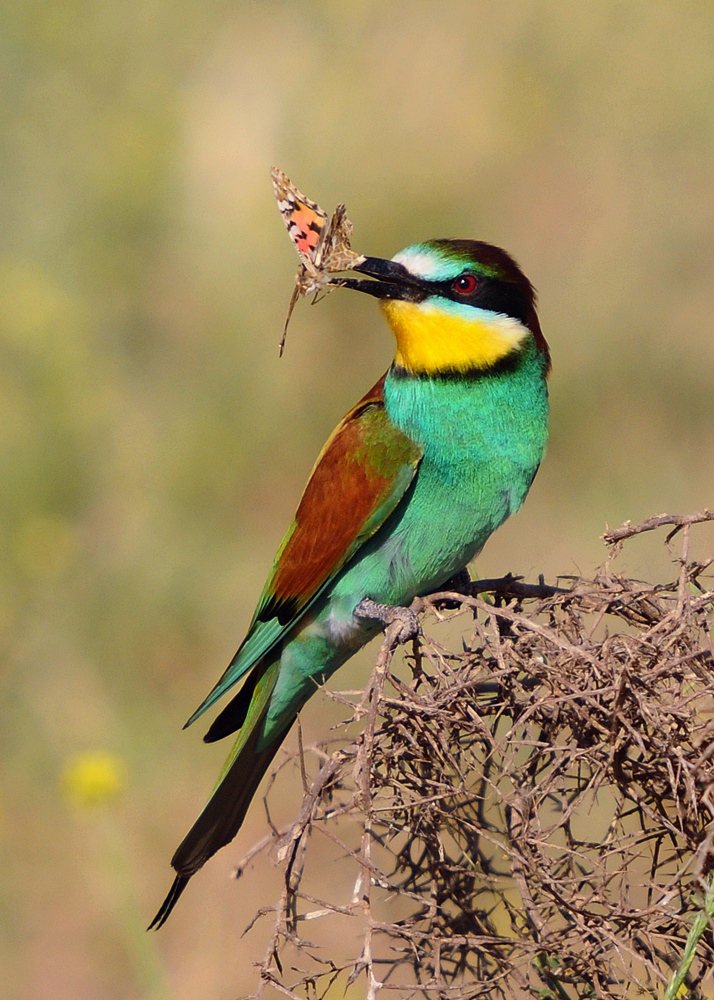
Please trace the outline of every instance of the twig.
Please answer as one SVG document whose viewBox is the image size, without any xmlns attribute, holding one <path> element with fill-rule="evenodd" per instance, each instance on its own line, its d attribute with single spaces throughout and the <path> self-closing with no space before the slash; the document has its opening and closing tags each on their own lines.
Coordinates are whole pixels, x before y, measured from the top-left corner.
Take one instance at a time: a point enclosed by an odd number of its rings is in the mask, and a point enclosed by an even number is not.
<svg viewBox="0 0 714 1000">
<path fill-rule="evenodd" d="M 663 514 L 648 519 L 638 524 L 633 525 L 630 521 L 626 521 L 620 528 L 608 530 L 601 536 L 607 545 L 614 545 L 641 533 L 655 530 L 664 526 L 674 525 L 676 529 L 667 536 L 667 541 L 671 540 L 676 532 L 686 525 L 691 525 L 714 520 L 714 512 L 705 509 L 699 512 L 688 515 L 677 515 Z"/>
</svg>

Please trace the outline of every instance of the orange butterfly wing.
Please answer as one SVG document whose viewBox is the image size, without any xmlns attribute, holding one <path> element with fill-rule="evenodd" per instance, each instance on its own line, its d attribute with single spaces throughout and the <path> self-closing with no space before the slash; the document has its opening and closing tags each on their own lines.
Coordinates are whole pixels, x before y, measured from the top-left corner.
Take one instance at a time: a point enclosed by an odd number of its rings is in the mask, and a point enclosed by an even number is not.
<svg viewBox="0 0 714 1000">
<path fill-rule="evenodd" d="M 271 172 L 274 190 L 278 205 L 289 235 L 304 263 L 309 266 L 315 264 L 328 222 L 328 216 L 318 205 L 302 194 L 282 171 L 274 167 Z"/>
</svg>

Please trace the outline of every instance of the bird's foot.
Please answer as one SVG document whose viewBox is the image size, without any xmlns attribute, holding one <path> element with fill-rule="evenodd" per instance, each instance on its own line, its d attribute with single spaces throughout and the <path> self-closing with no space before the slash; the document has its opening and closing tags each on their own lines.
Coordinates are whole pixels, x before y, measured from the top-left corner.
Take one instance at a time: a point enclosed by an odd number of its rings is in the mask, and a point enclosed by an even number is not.
<svg viewBox="0 0 714 1000">
<path fill-rule="evenodd" d="M 399 637 L 399 643 L 405 643 L 411 639 L 416 639 L 421 633 L 421 626 L 417 614 L 409 608 L 378 603 L 366 597 L 355 608 L 354 615 L 358 618 L 375 620 L 381 622 L 385 627 L 397 621 L 401 623 L 402 627 Z"/>
</svg>

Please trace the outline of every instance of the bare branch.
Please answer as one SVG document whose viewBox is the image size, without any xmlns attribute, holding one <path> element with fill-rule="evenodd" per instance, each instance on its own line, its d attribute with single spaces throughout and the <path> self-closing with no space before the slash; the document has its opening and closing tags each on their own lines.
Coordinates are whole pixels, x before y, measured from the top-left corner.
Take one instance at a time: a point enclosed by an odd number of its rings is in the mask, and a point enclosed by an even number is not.
<svg viewBox="0 0 714 1000">
<path fill-rule="evenodd" d="M 675 525 L 675 530 L 668 535 L 667 541 L 671 540 L 678 531 L 687 526 L 714 520 L 714 512 L 706 509 L 697 513 L 686 515 L 674 515 L 664 514 L 653 517 L 635 525 L 628 520 L 619 528 L 606 531 L 602 537 L 606 544 L 614 545 L 641 533 L 652 531 L 664 526 Z"/>
</svg>

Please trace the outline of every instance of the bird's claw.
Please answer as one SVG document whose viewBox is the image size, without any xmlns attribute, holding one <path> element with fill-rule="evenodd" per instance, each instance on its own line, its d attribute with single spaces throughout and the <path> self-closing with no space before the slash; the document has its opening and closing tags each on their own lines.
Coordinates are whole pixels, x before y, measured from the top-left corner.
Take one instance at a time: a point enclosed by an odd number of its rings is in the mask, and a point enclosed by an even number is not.
<svg viewBox="0 0 714 1000">
<path fill-rule="evenodd" d="M 416 639 L 421 633 L 421 626 L 417 614 L 409 608 L 382 604 L 365 597 L 355 608 L 354 615 L 358 618 L 375 620 L 381 622 L 385 627 L 399 620 L 402 626 L 398 639 L 399 643 L 405 643 L 412 639 Z"/>
</svg>

